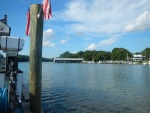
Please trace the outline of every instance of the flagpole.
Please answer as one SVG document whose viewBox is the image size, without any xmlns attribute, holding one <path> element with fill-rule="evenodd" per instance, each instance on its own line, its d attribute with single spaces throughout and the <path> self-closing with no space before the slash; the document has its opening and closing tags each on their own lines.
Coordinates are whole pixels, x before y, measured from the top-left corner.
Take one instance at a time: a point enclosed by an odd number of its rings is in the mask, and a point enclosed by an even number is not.
<svg viewBox="0 0 150 113">
<path fill-rule="evenodd" d="M 30 67 L 29 86 L 29 98 L 30 96 L 29 102 L 30 108 L 32 112 L 33 113 L 41 113 L 41 91 L 42 83 L 41 85 L 42 77 L 42 50 L 43 32 L 43 11 L 41 11 L 40 10 L 41 6 L 42 5 L 36 4 L 32 4 L 30 8 L 30 26 L 31 24 L 30 31 Z M 37 16 L 39 12 L 40 11 L 40 15 L 39 19 Z"/>
</svg>

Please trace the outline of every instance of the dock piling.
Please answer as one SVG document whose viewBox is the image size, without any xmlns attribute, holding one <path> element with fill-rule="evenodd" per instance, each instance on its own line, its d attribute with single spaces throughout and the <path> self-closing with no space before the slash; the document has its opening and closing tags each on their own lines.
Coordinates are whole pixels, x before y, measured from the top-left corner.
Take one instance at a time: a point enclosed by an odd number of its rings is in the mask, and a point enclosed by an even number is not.
<svg viewBox="0 0 150 113">
<path fill-rule="evenodd" d="M 41 12 L 40 9 L 41 7 L 41 5 L 39 4 L 34 4 L 30 6 L 30 39 L 30 68 L 29 85 L 29 105 L 32 113 L 41 113 L 41 90 L 42 72 L 42 50 L 43 32 L 43 13 L 42 9 Z M 38 16 L 39 10 L 40 12 L 40 16 L 39 18 Z"/>
</svg>

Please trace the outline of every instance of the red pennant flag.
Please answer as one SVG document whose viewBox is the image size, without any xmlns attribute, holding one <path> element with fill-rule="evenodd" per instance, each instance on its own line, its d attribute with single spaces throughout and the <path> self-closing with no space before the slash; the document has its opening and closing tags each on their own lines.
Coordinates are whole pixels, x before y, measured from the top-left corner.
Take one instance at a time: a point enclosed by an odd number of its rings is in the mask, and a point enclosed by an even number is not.
<svg viewBox="0 0 150 113">
<path fill-rule="evenodd" d="M 30 34 L 30 9 L 28 9 L 27 16 L 26 31 L 26 35 L 29 36 Z"/>
<path fill-rule="evenodd" d="M 52 17 L 51 6 L 51 2 L 50 4 L 49 0 L 44 0 L 42 5 L 44 14 L 44 19 L 47 20 L 51 18 Z"/>
</svg>

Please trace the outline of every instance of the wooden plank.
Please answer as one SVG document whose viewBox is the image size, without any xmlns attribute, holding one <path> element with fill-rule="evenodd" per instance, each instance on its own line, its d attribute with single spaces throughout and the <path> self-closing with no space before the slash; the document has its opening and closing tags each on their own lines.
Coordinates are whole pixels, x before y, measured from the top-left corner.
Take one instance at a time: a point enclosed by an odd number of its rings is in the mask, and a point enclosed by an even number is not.
<svg viewBox="0 0 150 113">
<path fill-rule="evenodd" d="M 25 86 L 23 86 L 22 89 L 22 94 L 25 101 L 28 102 L 29 100 L 29 87 Z"/>
</svg>

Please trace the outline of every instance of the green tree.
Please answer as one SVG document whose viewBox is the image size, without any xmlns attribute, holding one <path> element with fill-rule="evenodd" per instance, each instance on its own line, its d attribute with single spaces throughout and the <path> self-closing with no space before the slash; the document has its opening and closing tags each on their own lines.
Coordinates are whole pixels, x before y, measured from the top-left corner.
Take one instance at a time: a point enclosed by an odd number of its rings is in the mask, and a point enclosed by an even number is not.
<svg viewBox="0 0 150 113">
<path fill-rule="evenodd" d="M 95 51 L 97 50 L 89 51 L 89 50 L 82 52 L 84 51 L 80 51 L 76 54 L 69 53 L 69 51 L 67 51 L 60 55 L 61 58 L 84 58 L 85 61 L 92 61 L 92 60 L 96 62 L 100 61 L 99 60 L 103 61 L 112 60 L 127 60 L 127 55 L 130 59 L 132 57 L 132 53 L 127 50 L 128 49 L 120 48 L 115 48 L 111 51 L 113 52 L 103 51 Z"/>
<path fill-rule="evenodd" d="M 111 59 L 114 60 L 127 60 L 127 54 L 129 58 L 130 56 L 131 58 L 132 53 L 131 55 L 131 51 L 130 53 L 127 49 L 121 48 L 114 48 L 112 51 L 111 55 Z"/>
<path fill-rule="evenodd" d="M 111 53 L 110 52 L 102 51 L 98 51 L 96 54 L 95 58 L 95 62 L 98 62 L 100 60 L 101 61 L 105 61 L 110 60 L 111 56 Z"/>
<path fill-rule="evenodd" d="M 70 51 L 68 51 L 64 52 L 64 53 L 60 55 L 60 58 L 71 58 L 71 53 L 68 52 Z"/>
<path fill-rule="evenodd" d="M 18 62 L 29 62 L 29 56 L 25 55 L 18 55 Z M 53 59 L 46 58 L 42 58 L 42 62 L 53 62 Z"/>
<path fill-rule="evenodd" d="M 83 58 L 84 51 L 83 53 L 83 51 L 79 51 L 77 54 L 78 59 L 79 58 Z"/>
<path fill-rule="evenodd" d="M 70 58 L 78 58 L 77 54 L 70 53 Z"/>
<path fill-rule="evenodd" d="M 150 48 L 145 48 L 142 52 L 142 53 L 145 57 L 146 60 L 149 60 L 150 56 Z"/>
<path fill-rule="evenodd" d="M 25 55 L 18 55 L 18 62 L 29 62 L 29 56 Z"/>
<path fill-rule="evenodd" d="M 83 57 L 85 61 L 92 61 L 93 55 L 91 51 L 88 50 L 84 52 Z"/>
</svg>

